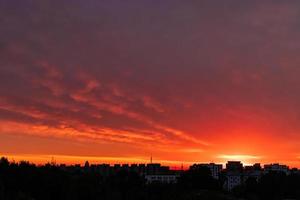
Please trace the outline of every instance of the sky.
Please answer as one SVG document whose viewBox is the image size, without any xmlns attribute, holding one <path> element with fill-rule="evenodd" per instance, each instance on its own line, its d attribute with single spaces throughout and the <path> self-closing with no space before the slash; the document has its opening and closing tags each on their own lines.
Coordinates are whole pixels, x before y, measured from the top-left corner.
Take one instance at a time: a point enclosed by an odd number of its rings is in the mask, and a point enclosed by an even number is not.
<svg viewBox="0 0 300 200">
<path fill-rule="evenodd" d="M 184 0 L 75 0 L 71 2 L 66 0 L 0 0 L 0 155 L 16 160 L 24 159 L 37 163 L 44 163 L 54 159 L 58 162 L 70 164 L 87 161 L 98 163 L 148 163 L 152 154 L 154 162 L 177 166 L 200 162 L 224 163 L 228 160 L 240 160 L 247 164 L 279 162 L 300 168 L 300 1 L 294 0 Z"/>
</svg>

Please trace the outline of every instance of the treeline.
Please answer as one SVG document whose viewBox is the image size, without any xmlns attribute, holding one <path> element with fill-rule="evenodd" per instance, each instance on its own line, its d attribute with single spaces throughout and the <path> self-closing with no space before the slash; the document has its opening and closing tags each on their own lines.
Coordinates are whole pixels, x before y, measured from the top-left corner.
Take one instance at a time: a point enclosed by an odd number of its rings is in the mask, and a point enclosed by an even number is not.
<svg viewBox="0 0 300 200">
<path fill-rule="evenodd" d="M 230 193 L 223 191 L 222 186 L 225 180 L 224 176 L 217 180 L 213 179 L 208 168 L 202 168 L 182 173 L 177 184 L 161 184 L 157 183 L 151 184 L 146 184 L 144 178 L 134 172 L 122 171 L 106 176 L 102 176 L 96 171 L 85 169 L 77 169 L 67 170 L 57 166 L 49 164 L 42 166 L 36 166 L 27 162 L 9 163 L 7 159 L 3 158 L 0 161 L 0 199 L 3 200 L 170 200 L 181 200 L 242 199 L 280 199 L 287 198 L 300 199 L 300 177 L 296 174 L 292 174 L 288 176 L 281 174 L 268 174 L 262 177 L 258 184 L 254 179 L 249 179 L 244 185 L 236 188 Z"/>
</svg>

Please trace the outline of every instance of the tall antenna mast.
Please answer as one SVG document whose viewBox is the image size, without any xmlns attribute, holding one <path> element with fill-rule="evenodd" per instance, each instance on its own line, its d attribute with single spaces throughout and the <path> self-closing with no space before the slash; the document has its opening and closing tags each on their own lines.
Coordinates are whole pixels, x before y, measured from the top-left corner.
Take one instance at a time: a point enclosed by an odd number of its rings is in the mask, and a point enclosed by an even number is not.
<svg viewBox="0 0 300 200">
<path fill-rule="evenodd" d="M 152 164 L 152 153 L 150 159 L 150 164 Z"/>
<path fill-rule="evenodd" d="M 53 155 L 51 158 L 51 165 L 56 165 L 56 161 Z"/>
</svg>

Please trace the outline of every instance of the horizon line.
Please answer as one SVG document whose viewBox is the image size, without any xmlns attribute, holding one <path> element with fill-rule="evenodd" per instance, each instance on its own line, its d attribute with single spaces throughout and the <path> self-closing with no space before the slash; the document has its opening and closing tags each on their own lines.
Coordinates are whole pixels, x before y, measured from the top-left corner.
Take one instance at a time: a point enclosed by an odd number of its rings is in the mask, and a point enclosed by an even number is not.
<svg viewBox="0 0 300 200">
<path fill-rule="evenodd" d="M 106 156 L 79 156 L 69 155 L 47 154 L 18 154 L 4 153 L 0 153 L 0 157 L 6 158 L 11 162 L 17 162 L 26 161 L 33 164 L 39 165 L 43 165 L 54 162 L 58 164 L 64 164 L 69 166 L 78 164 L 82 165 L 87 161 L 91 164 L 107 164 L 111 165 L 122 164 L 120 165 L 127 164 L 151 164 L 150 157 L 148 159 L 144 157 L 124 157 L 110 156 L 112 157 Z M 276 161 L 272 162 L 265 162 L 261 161 L 257 162 L 245 162 L 242 160 L 235 159 L 229 160 L 224 161 L 226 162 L 204 161 L 188 161 L 172 160 L 158 159 L 154 159 L 152 164 L 160 164 L 174 168 L 185 166 L 190 166 L 194 164 L 210 164 L 208 163 L 220 164 L 224 166 L 231 161 L 239 161 L 245 166 L 250 166 L 254 164 L 258 163 L 262 165 L 273 164 L 278 164 L 285 165 L 292 168 L 300 168 L 300 165 L 289 165 L 288 163 Z"/>
</svg>

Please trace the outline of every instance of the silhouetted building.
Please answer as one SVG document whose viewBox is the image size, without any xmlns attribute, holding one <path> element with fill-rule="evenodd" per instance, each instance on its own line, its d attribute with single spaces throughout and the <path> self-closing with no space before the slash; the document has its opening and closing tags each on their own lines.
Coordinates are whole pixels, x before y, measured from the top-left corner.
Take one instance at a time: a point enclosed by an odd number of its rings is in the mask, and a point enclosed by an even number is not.
<svg viewBox="0 0 300 200">
<path fill-rule="evenodd" d="M 140 174 L 139 169 L 137 164 L 132 164 L 130 167 L 130 171 Z"/>
<path fill-rule="evenodd" d="M 114 164 L 113 169 L 113 171 L 111 172 L 115 173 L 121 171 L 121 165 L 119 164 Z"/>
<path fill-rule="evenodd" d="M 247 181 L 249 177 L 250 178 L 254 178 L 258 182 L 261 177 L 263 172 L 261 167 L 259 163 L 257 163 L 252 166 L 246 166 L 244 167 L 243 178 L 243 182 Z"/>
<path fill-rule="evenodd" d="M 242 184 L 242 182 L 243 164 L 239 161 L 228 161 L 226 165 L 226 182 L 225 180 L 224 188 L 229 191 L 233 189 L 235 187 Z"/>
<path fill-rule="evenodd" d="M 208 168 L 211 172 L 212 177 L 216 179 L 219 179 L 219 176 L 221 172 L 223 167 L 222 168 L 222 164 L 208 163 L 204 163 L 202 164 L 195 164 L 190 167 L 190 169 L 194 170 L 204 167 Z"/>
<path fill-rule="evenodd" d="M 123 164 L 121 168 L 121 169 L 125 171 L 129 171 L 130 167 L 129 169 L 129 164 Z"/>
<path fill-rule="evenodd" d="M 101 175 L 105 176 L 108 176 L 110 173 L 111 169 L 109 164 L 100 164 L 95 167 L 97 168 L 96 171 L 98 171 Z"/>
<path fill-rule="evenodd" d="M 243 170 L 243 163 L 242 165 L 241 161 L 228 161 L 226 165 L 226 170 L 229 171 L 242 172 Z"/>
<path fill-rule="evenodd" d="M 146 174 L 149 175 L 155 175 L 159 174 L 168 173 L 170 171 L 169 168 L 170 167 L 164 166 L 160 166 L 162 165 L 157 163 L 157 164 L 152 163 L 154 164 L 147 164 L 146 169 Z"/>
<path fill-rule="evenodd" d="M 146 165 L 144 164 L 139 164 L 138 166 L 138 170 L 140 175 L 145 175 L 146 173 Z"/>
<path fill-rule="evenodd" d="M 281 165 L 277 163 L 273 163 L 275 164 L 270 164 L 264 165 L 264 169 L 265 173 L 268 173 L 273 171 L 274 172 L 282 172 L 286 174 L 289 174 L 289 167 L 286 165 Z"/>
<path fill-rule="evenodd" d="M 243 167 L 243 164 L 239 161 L 229 161 L 226 165 L 226 180 L 224 186 L 225 189 L 229 191 L 233 189 L 233 188 L 242 184 L 246 182 L 249 178 L 253 178 L 257 181 L 259 181 L 259 180 L 263 174 L 263 171 L 260 164 L 258 163 L 255 164 L 251 166 L 247 166 Z"/>
</svg>

